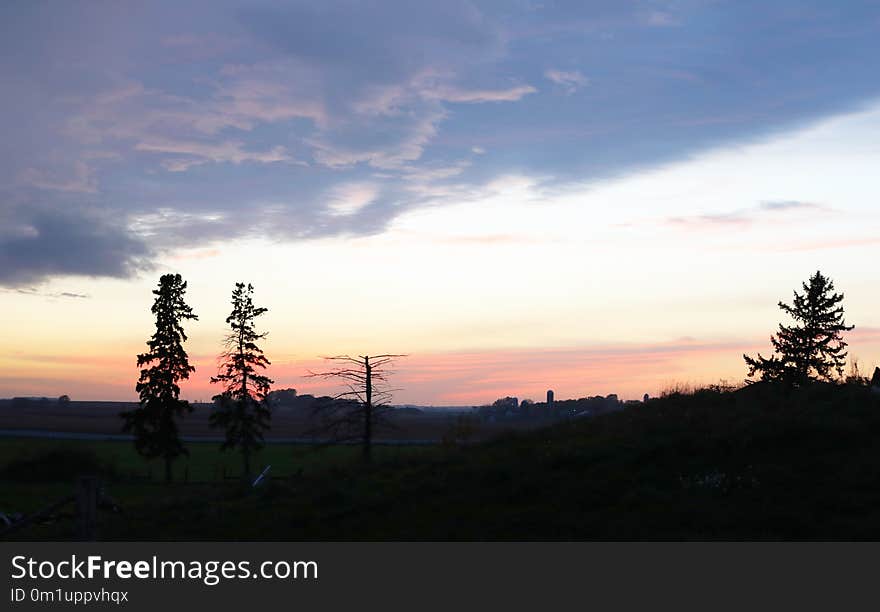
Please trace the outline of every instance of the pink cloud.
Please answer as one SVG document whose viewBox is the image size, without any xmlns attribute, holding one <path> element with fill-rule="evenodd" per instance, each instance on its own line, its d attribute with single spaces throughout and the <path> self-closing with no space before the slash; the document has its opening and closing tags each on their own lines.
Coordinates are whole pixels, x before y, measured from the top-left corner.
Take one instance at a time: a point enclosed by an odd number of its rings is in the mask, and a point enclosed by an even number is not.
<svg viewBox="0 0 880 612">
<path fill-rule="evenodd" d="M 579 89 L 589 84 L 589 80 L 580 71 L 566 71 L 554 69 L 549 69 L 545 71 L 544 76 L 549 80 L 563 88 L 569 94 L 573 93 Z"/>
<path fill-rule="evenodd" d="M 781 245 L 774 250 L 783 251 L 807 251 L 850 248 L 855 248 L 880 244 L 880 238 L 872 236 L 873 237 L 861 237 L 845 238 L 834 240 L 819 240 Z"/>
<path fill-rule="evenodd" d="M 537 89 L 529 85 L 520 85 L 504 89 L 468 89 L 450 86 L 445 86 L 423 91 L 422 96 L 429 99 L 433 98 L 454 103 L 475 103 L 517 101 L 527 95 L 537 92 Z"/>
<path fill-rule="evenodd" d="M 213 248 L 215 249 L 203 249 L 187 252 L 179 252 L 169 257 L 174 261 L 193 260 L 203 260 L 213 258 L 219 256 L 221 252 L 219 249 Z"/>
</svg>

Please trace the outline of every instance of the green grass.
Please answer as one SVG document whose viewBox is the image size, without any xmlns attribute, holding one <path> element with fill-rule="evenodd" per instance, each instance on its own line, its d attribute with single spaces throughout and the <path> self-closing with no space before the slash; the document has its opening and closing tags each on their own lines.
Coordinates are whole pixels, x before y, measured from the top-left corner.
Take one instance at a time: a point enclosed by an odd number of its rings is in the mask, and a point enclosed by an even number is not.
<svg viewBox="0 0 880 612">
<path fill-rule="evenodd" d="M 164 465 L 160 460 L 148 461 L 136 453 L 131 442 L 120 441 L 94 441 L 9 438 L 0 440 L 0 473 L 10 465 L 44 457 L 50 452 L 85 451 L 94 455 L 103 471 L 115 480 L 148 480 L 159 481 L 164 479 Z M 360 458 L 360 449 L 355 446 L 335 446 L 319 448 L 313 446 L 272 444 L 266 446 L 253 457 L 253 466 L 255 470 L 271 465 L 271 475 L 280 476 L 295 474 L 300 470 L 311 471 L 349 463 Z M 234 451 L 221 452 L 217 443 L 198 442 L 186 445 L 190 455 L 181 457 L 174 463 L 173 476 L 175 481 L 207 482 L 221 480 L 223 476 L 235 476 L 241 472 L 241 455 Z M 376 446 L 373 452 L 380 462 L 404 454 L 424 453 L 430 450 L 424 447 Z M 6 500 L 0 493 L 0 500 Z M 57 466 L 63 472 L 68 472 Z"/>
<path fill-rule="evenodd" d="M 241 455 L 232 451 L 221 452 L 217 443 L 188 443 L 189 455 L 178 458 L 173 467 L 174 483 L 169 487 L 164 484 L 164 465 L 160 460 L 148 461 L 137 454 L 130 442 L 5 438 L 0 440 L 0 511 L 28 514 L 41 510 L 53 502 L 73 493 L 76 476 L 80 474 L 98 474 L 109 495 L 126 507 L 138 506 L 158 499 L 173 502 L 179 498 L 239 490 L 237 478 L 241 473 Z M 322 447 L 272 444 L 266 446 L 254 456 L 252 464 L 255 472 L 270 464 L 269 481 L 305 477 L 358 463 L 361 457 L 361 448 L 353 446 L 336 446 Z M 435 450 L 427 447 L 376 446 L 374 454 L 378 465 L 405 456 L 425 455 Z M 73 523 L 68 520 L 65 524 L 31 527 L 16 537 L 40 539 L 44 537 L 69 538 Z"/>
<path fill-rule="evenodd" d="M 861 388 L 820 386 L 789 395 L 772 388 L 758 386 L 737 392 L 704 391 L 671 395 L 622 412 L 513 435 L 469 448 L 378 449 L 382 456 L 369 468 L 358 462 L 356 448 L 334 448 L 321 458 L 305 459 L 292 448 L 272 447 L 288 470 L 304 468 L 301 478 L 272 481 L 257 490 L 245 491 L 234 483 L 157 485 L 117 483 L 110 488 L 125 509 L 124 515 L 102 515 L 101 536 L 110 539 L 306 540 L 404 540 L 811 539 L 880 539 L 880 399 Z M 210 474 L 217 453 L 193 451 L 191 469 Z M 100 448 L 101 457 L 116 458 L 118 468 L 139 464 L 121 448 Z M 65 537 L 61 525 L 37 527 L 18 538 Z M 52 483 L 42 483 L 33 487 L 58 487 Z"/>
</svg>

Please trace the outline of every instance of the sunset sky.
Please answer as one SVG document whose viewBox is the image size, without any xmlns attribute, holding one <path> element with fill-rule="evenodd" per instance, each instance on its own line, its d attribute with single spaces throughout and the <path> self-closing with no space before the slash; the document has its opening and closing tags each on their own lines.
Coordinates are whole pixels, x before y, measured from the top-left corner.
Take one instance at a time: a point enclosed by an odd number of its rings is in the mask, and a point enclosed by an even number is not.
<svg viewBox="0 0 880 612">
<path fill-rule="evenodd" d="M 867 372 L 880 363 L 880 8 L 873 2 L 556 1 L 448 2 L 150 2 L 3 2 L 0 18 L 0 397 L 68 394 L 74 399 L 135 400 L 136 358 L 153 330 L 151 291 L 162 273 L 179 271 L 189 283 L 187 299 L 200 319 L 186 326 L 196 374 L 183 393 L 189 399 L 208 399 L 234 282 L 253 282 L 257 304 L 270 308 L 259 322 L 276 386 L 323 394 L 334 388 L 304 377 L 326 354 L 407 353 L 396 365 L 397 402 L 444 405 L 487 403 L 505 394 L 538 399 L 551 387 L 559 398 L 612 393 L 635 399 L 676 383 L 741 382 L 746 374 L 742 352 L 769 351 L 769 336 L 783 316 L 776 305 L 818 269 L 832 278 L 845 299 L 851 353 Z"/>
</svg>

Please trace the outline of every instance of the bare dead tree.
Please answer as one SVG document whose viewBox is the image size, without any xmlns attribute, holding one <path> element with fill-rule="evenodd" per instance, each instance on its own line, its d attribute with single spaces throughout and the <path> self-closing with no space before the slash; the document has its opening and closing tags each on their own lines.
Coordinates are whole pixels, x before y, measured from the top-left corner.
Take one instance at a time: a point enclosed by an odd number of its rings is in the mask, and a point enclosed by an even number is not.
<svg viewBox="0 0 880 612">
<path fill-rule="evenodd" d="M 391 388 L 388 381 L 394 359 L 407 356 L 399 354 L 363 355 L 355 357 L 344 355 L 323 358 L 337 367 L 323 372 L 310 372 L 309 376 L 328 379 L 338 379 L 344 383 L 347 390 L 333 397 L 333 402 L 314 407 L 312 415 L 320 419 L 320 424 L 311 431 L 311 435 L 329 435 L 333 442 L 361 441 L 364 461 L 370 462 L 374 431 L 380 426 L 391 426 L 386 417 L 391 408 L 389 404 L 394 392 L 400 390 Z"/>
</svg>

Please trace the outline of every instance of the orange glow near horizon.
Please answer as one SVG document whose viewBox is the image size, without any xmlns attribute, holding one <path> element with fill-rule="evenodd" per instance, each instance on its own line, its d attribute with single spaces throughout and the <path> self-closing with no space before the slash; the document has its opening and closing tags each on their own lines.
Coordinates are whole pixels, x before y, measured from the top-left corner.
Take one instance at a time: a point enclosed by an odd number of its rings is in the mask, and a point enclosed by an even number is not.
<svg viewBox="0 0 880 612">
<path fill-rule="evenodd" d="M 676 342 L 660 344 L 609 345 L 577 348 L 529 349 L 414 354 L 396 360 L 391 381 L 399 390 L 394 396 L 394 403 L 429 405 L 482 405 L 508 395 L 541 401 L 547 389 L 553 389 L 559 399 L 616 393 L 623 399 L 640 399 L 645 392 L 653 396 L 677 384 L 700 385 L 723 381 L 736 385 L 744 380 L 746 372 L 741 353 L 768 352 L 767 342 L 736 343 L 732 342 L 701 343 L 690 338 Z M 6 363 L 0 382 L 0 396 L 53 396 L 68 394 L 75 400 L 137 401 L 134 387 L 138 372 L 133 360 L 107 356 L 71 357 L 45 355 L 13 356 L 14 363 Z M 294 387 L 302 394 L 331 395 L 341 390 L 334 382 L 307 377 L 310 371 L 320 371 L 328 367 L 321 358 L 299 359 L 278 357 L 267 372 L 275 380 L 274 389 Z M 216 357 L 196 354 L 190 358 L 198 370 L 182 386 L 184 397 L 192 401 L 208 401 L 219 389 L 208 381 L 216 371 Z M 867 328 L 855 331 L 848 336 L 852 356 L 880 354 L 880 329 Z M 861 363 L 863 374 L 874 367 L 874 362 L 868 360 Z"/>
</svg>

